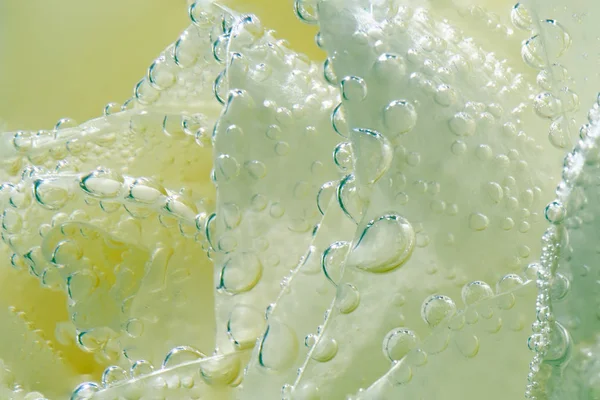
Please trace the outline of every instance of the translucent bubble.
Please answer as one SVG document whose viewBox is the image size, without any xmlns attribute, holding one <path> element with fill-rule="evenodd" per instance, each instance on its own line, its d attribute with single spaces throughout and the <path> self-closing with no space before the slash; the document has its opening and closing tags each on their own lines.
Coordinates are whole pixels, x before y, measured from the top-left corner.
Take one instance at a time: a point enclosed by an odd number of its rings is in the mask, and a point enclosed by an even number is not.
<svg viewBox="0 0 600 400">
<path fill-rule="evenodd" d="M 519 275 L 513 274 L 508 274 L 503 277 L 498 283 L 496 289 L 497 293 L 505 293 L 510 292 L 514 290 L 523 285 L 523 280 Z"/>
<path fill-rule="evenodd" d="M 101 382 L 104 387 L 108 387 L 128 380 L 129 378 L 128 373 L 122 368 L 118 366 L 108 366 L 104 371 L 102 375 Z"/>
<path fill-rule="evenodd" d="M 539 35 L 535 35 L 525 41 L 521 48 L 521 54 L 522 58 L 526 64 L 532 68 L 540 70 L 544 68 L 545 65 L 543 53 L 543 46 L 541 37 Z"/>
<path fill-rule="evenodd" d="M 404 328 L 395 328 L 387 333 L 383 341 L 383 354 L 391 360 L 389 361 L 398 361 L 400 360 L 413 349 L 417 346 L 419 340 L 416 334 L 411 330 Z"/>
<path fill-rule="evenodd" d="M 343 272 L 343 266 L 347 255 L 348 255 L 350 247 L 350 243 L 343 241 L 339 241 L 332 244 L 323 252 L 322 261 L 322 268 L 325 275 L 334 285 L 337 285 L 341 280 Z"/>
<path fill-rule="evenodd" d="M 349 135 L 350 130 L 345 113 L 345 111 L 342 102 L 335 107 L 331 117 L 333 129 L 342 137 L 347 138 Z"/>
<path fill-rule="evenodd" d="M 228 90 L 227 83 L 227 79 L 225 73 L 225 69 L 217 76 L 213 85 L 213 92 L 216 98 L 221 104 L 225 104 L 227 97 Z"/>
<path fill-rule="evenodd" d="M 57 210 L 63 207 L 67 203 L 71 196 L 67 186 L 62 182 L 56 179 L 38 179 L 33 182 L 34 196 L 37 202 L 43 207 L 52 210 Z"/>
<path fill-rule="evenodd" d="M 353 174 L 349 174 L 341 180 L 336 193 L 339 206 L 347 217 L 356 223 L 360 220 L 363 210 L 363 205 L 356 188 L 356 180 Z"/>
<path fill-rule="evenodd" d="M 294 0 L 294 10 L 298 18 L 303 22 L 309 24 L 317 24 L 318 20 L 317 13 L 317 0 Z"/>
<path fill-rule="evenodd" d="M 469 217 L 469 227 L 473 230 L 478 231 L 482 231 L 486 229 L 489 225 L 489 219 L 485 214 L 479 213 L 472 213 Z"/>
<path fill-rule="evenodd" d="M 317 204 L 320 214 L 324 215 L 326 210 L 328 207 L 331 200 L 335 194 L 337 188 L 338 182 L 333 181 L 331 182 L 327 182 L 321 186 L 317 195 Z"/>
<path fill-rule="evenodd" d="M 549 92 L 544 92 L 539 94 L 534 98 L 533 103 L 536 114 L 543 118 L 553 119 L 557 117 L 561 111 L 561 104 L 559 99 Z"/>
<path fill-rule="evenodd" d="M 486 283 L 482 281 L 473 281 L 463 287 L 461 293 L 463 301 L 466 305 L 470 305 L 490 297 L 494 294 L 490 286 Z"/>
<path fill-rule="evenodd" d="M 464 357 L 470 358 L 475 357 L 478 353 L 480 346 L 479 338 L 477 336 L 466 333 L 461 333 L 456 336 L 455 341 L 456 345 L 460 352 Z"/>
<path fill-rule="evenodd" d="M 75 389 L 70 398 L 70 400 L 90 400 L 94 397 L 96 393 L 100 391 L 100 387 L 96 383 L 90 382 L 86 382 L 81 384 Z"/>
<path fill-rule="evenodd" d="M 333 86 L 337 86 L 338 84 L 338 79 L 335 73 L 332 60 L 328 57 L 323 64 L 324 76 L 325 80 L 331 85 Z"/>
<path fill-rule="evenodd" d="M 135 87 L 134 91 L 134 95 L 138 102 L 144 105 L 149 105 L 157 101 L 160 95 L 160 92 L 152 86 L 148 80 L 145 78 L 138 82 L 138 83 Z"/>
<path fill-rule="evenodd" d="M 130 373 L 133 378 L 138 378 L 142 376 L 150 374 L 154 371 L 154 367 L 153 366 L 149 361 L 143 360 L 139 360 L 135 362 L 134 362 L 132 366 L 131 365 Z"/>
<path fill-rule="evenodd" d="M 450 297 L 442 295 L 432 295 L 423 302 L 421 309 L 421 315 L 424 321 L 432 327 L 439 325 L 443 320 L 455 314 L 456 310 L 456 306 L 454 302 Z"/>
<path fill-rule="evenodd" d="M 6 209 L 2 214 L 2 229 L 9 233 L 16 233 L 20 231 L 22 226 L 22 219 L 20 215 L 14 210 L 10 209 Z"/>
<path fill-rule="evenodd" d="M 565 327 L 558 322 L 554 322 L 550 331 L 549 346 L 544 358 L 546 362 L 550 362 L 556 364 L 561 364 L 569 359 L 572 348 L 572 340 L 568 331 Z"/>
<path fill-rule="evenodd" d="M 564 220 L 566 216 L 566 210 L 564 206 L 558 201 L 553 201 L 548 204 L 545 209 L 545 216 L 548 222 L 555 225 L 561 224 Z"/>
<path fill-rule="evenodd" d="M 393 149 L 389 141 L 383 136 L 379 132 L 368 129 L 359 128 L 354 130 L 356 133 L 354 143 L 356 146 L 356 151 L 360 151 L 361 157 L 355 159 L 356 168 L 358 173 L 370 184 L 375 183 L 390 169 L 393 157 Z"/>
<path fill-rule="evenodd" d="M 203 381 L 212 386 L 219 386 L 234 385 L 234 383 L 238 377 L 240 372 L 240 360 L 236 357 L 226 357 L 210 358 L 204 361 L 200 364 L 200 375 Z"/>
<path fill-rule="evenodd" d="M 388 104 L 384 110 L 384 122 L 390 135 L 395 136 L 399 134 L 404 134 L 412 130 L 416 124 L 417 120 L 417 112 L 412 104 L 404 100 L 395 100 Z"/>
<path fill-rule="evenodd" d="M 337 297 L 337 306 L 342 314 L 348 314 L 352 312 L 359 306 L 360 302 L 360 294 L 357 289 L 352 285 L 347 283 L 342 285 L 338 286 Z"/>
<path fill-rule="evenodd" d="M 343 142 L 338 144 L 334 150 L 334 161 L 340 170 L 340 171 L 345 172 L 352 169 L 353 163 L 353 159 L 352 144 L 349 142 Z"/>
<path fill-rule="evenodd" d="M 459 112 L 452 117 L 449 121 L 449 125 L 450 129 L 455 135 L 460 136 L 470 136 L 474 134 L 476 129 L 476 122 L 468 113 L 464 112 Z"/>
<path fill-rule="evenodd" d="M 366 82 L 362 78 L 355 76 L 350 76 L 343 78 L 340 84 L 342 94 L 345 100 L 357 102 L 363 101 L 367 95 L 367 87 Z"/>
<path fill-rule="evenodd" d="M 402 79 L 406 74 L 406 67 L 404 59 L 400 55 L 385 53 L 379 56 L 373 67 L 373 72 L 380 82 L 393 82 Z"/>
<path fill-rule="evenodd" d="M 196 361 L 206 357 L 203 353 L 196 349 L 190 346 L 178 346 L 169 351 L 164 360 L 161 366 L 163 369 L 172 367 L 186 363 Z"/>
<path fill-rule="evenodd" d="M 123 187 L 124 179 L 122 175 L 103 168 L 98 168 L 98 169 L 85 176 L 81 179 L 80 186 L 86 193 L 98 198 L 113 198 L 119 195 Z"/>
<path fill-rule="evenodd" d="M 174 85 L 176 81 L 176 76 L 174 72 L 171 68 L 166 62 L 164 57 L 161 57 L 153 62 L 149 68 L 148 73 L 148 78 L 151 85 L 155 88 L 159 90 L 164 90 Z"/>
<path fill-rule="evenodd" d="M 414 248 L 415 242 L 415 233 L 411 224 L 404 218 L 396 214 L 386 214 L 368 223 L 364 229 L 348 258 L 348 264 L 368 272 L 379 273 L 386 272 L 397 268 L 403 265 L 410 257 Z"/>
<path fill-rule="evenodd" d="M 448 107 L 454 104 L 457 100 L 458 95 L 454 89 L 448 85 L 444 84 L 440 84 L 436 89 L 434 96 L 435 102 L 444 107 Z"/>
<path fill-rule="evenodd" d="M 237 160 L 232 156 L 226 154 L 222 154 L 217 157 L 215 164 L 215 173 L 217 182 L 225 182 L 229 181 L 238 177 L 240 170 L 240 166 Z"/>
<path fill-rule="evenodd" d="M 219 288 L 229 293 L 235 294 L 251 290 L 259 281 L 262 275 L 262 265 L 257 256 L 251 253 L 238 253 L 227 260 L 221 270 Z"/>
<path fill-rule="evenodd" d="M 82 300 L 88 297 L 92 292 L 96 290 L 100 282 L 97 275 L 92 271 L 88 269 L 84 269 L 75 272 L 67 277 L 67 288 L 69 297 L 73 300 L 76 301 Z"/>
<path fill-rule="evenodd" d="M 129 189 L 129 193 L 128 197 L 136 201 L 147 204 L 151 204 L 154 203 L 163 197 L 166 197 L 167 195 L 166 189 L 161 185 L 151 180 L 144 178 L 139 178 L 133 182 Z"/>
<path fill-rule="evenodd" d="M 533 20 L 529 12 L 525 6 L 521 3 L 517 3 L 512 9 L 510 15 L 511 21 L 514 26 L 518 29 L 527 31 L 531 31 L 533 28 Z"/>
<path fill-rule="evenodd" d="M 570 281 L 564 274 L 558 273 L 552 278 L 551 295 L 552 300 L 560 300 L 564 298 L 568 293 L 570 289 Z"/>
<path fill-rule="evenodd" d="M 238 349 L 244 349 L 253 347 L 257 339 L 264 331 L 266 323 L 264 314 L 252 307 L 247 305 L 239 304 L 233 307 L 227 323 L 227 331 L 231 340 Z"/>
<path fill-rule="evenodd" d="M 269 370 L 279 371 L 284 370 L 294 363 L 298 354 L 298 345 L 296 336 L 293 330 L 288 326 L 282 322 L 270 317 L 269 324 L 263 337 L 258 346 L 258 361 L 261 366 Z"/>
</svg>

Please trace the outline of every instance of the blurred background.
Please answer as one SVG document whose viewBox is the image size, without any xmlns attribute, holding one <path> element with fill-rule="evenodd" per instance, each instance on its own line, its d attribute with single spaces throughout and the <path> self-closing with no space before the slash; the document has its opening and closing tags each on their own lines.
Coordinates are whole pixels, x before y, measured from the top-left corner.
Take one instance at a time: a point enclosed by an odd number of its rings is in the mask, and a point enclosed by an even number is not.
<svg viewBox="0 0 600 400">
<path fill-rule="evenodd" d="M 152 61 L 189 23 L 186 0 L 106 0 L 98 1 L 64 0 L 53 1 L 41 0 L 0 0 L 0 119 L 8 130 L 24 129 L 28 130 L 51 129 L 59 118 L 69 117 L 81 122 L 100 115 L 104 106 L 111 101 L 121 102 L 132 96 L 133 85 L 141 78 Z M 293 48 L 314 57 L 321 57 L 314 43 L 316 28 L 302 24 L 295 18 L 291 0 L 226 0 L 221 2 L 241 12 L 252 12 L 258 15 L 265 26 L 279 32 L 279 37 L 288 40 Z"/>
</svg>

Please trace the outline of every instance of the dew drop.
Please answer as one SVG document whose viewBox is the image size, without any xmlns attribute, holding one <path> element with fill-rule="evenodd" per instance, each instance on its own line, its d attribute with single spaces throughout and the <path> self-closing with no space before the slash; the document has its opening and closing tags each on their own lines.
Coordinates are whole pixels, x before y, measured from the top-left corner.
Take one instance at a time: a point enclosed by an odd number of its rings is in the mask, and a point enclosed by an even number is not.
<svg viewBox="0 0 600 400">
<path fill-rule="evenodd" d="M 469 218 L 469 227 L 474 230 L 477 231 L 482 231 L 486 229 L 489 225 L 489 218 L 485 215 L 481 213 L 472 213 Z"/>
<path fill-rule="evenodd" d="M 296 336 L 292 329 L 282 322 L 270 317 L 269 324 L 263 337 L 258 346 L 258 360 L 260 365 L 265 368 L 271 370 L 280 371 L 285 369 L 292 365 L 296 359 L 298 354 L 298 345 Z"/>
<path fill-rule="evenodd" d="M 404 134 L 412 130 L 416 124 L 417 120 L 417 113 L 413 105 L 405 100 L 394 100 L 385 107 L 384 112 L 384 122 L 388 130 L 387 132 L 393 137 L 400 134 Z"/>
<path fill-rule="evenodd" d="M 322 268 L 325 275 L 334 285 L 338 285 L 342 278 L 344 262 L 349 252 L 350 247 L 350 243 L 343 241 L 339 241 L 332 244 L 323 252 L 322 261 Z"/>
<path fill-rule="evenodd" d="M 67 202 L 71 196 L 69 191 L 65 184 L 55 179 L 36 179 L 33 184 L 34 190 L 34 196 L 37 202 L 43 207 L 52 210 L 57 210 L 63 207 Z"/>
<path fill-rule="evenodd" d="M 128 373 L 122 368 L 118 366 L 109 366 L 103 372 L 101 380 L 102 384 L 105 388 L 128 380 L 129 378 Z"/>
<path fill-rule="evenodd" d="M 352 312 L 359 306 L 360 302 L 360 294 L 356 288 L 350 284 L 346 283 L 338 287 L 337 296 L 337 306 L 342 314 L 348 314 Z"/>
<path fill-rule="evenodd" d="M 415 245 L 415 233 L 411 224 L 404 218 L 396 214 L 387 214 L 369 222 L 364 229 L 348 258 L 348 264 L 368 272 L 377 273 L 385 272 L 401 267 L 410 257 Z"/>
<path fill-rule="evenodd" d="M 461 296 L 465 305 L 469 305 L 473 304 L 490 297 L 494 294 L 490 286 L 486 283 L 482 281 L 473 281 L 462 288 Z"/>
<path fill-rule="evenodd" d="M 251 253 L 237 253 L 227 260 L 221 270 L 219 288 L 229 293 L 235 294 L 251 290 L 259 281 L 262 275 L 262 265 L 257 256 Z"/>
<path fill-rule="evenodd" d="M 227 323 L 227 331 L 231 340 L 238 349 L 245 349 L 253 347 L 258 337 L 264 332 L 265 324 L 265 315 L 249 305 L 238 304 L 233 307 Z"/>
<path fill-rule="evenodd" d="M 203 353 L 196 349 L 190 346 L 179 346 L 172 349 L 166 356 L 163 362 L 161 367 L 162 369 L 169 368 L 186 363 L 196 361 L 206 357 Z"/>
<path fill-rule="evenodd" d="M 405 328 L 395 328 L 387 333 L 383 341 L 383 354 L 392 361 L 399 361 L 407 354 L 417 346 L 418 342 L 418 336 L 412 331 Z"/>
<path fill-rule="evenodd" d="M 450 297 L 442 295 L 432 295 L 423 302 L 421 309 L 421 316 L 426 323 L 432 327 L 439 325 L 443 320 L 455 314 L 456 312 L 456 306 L 454 302 Z"/>
<path fill-rule="evenodd" d="M 334 358 L 337 353 L 338 349 L 338 345 L 336 340 L 332 338 L 321 337 L 315 344 L 312 349 L 311 354 L 311 358 L 317 361 L 321 362 L 325 362 L 329 361 Z"/>
<path fill-rule="evenodd" d="M 546 206 L 545 211 L 545 219 L 552 224 L 556 225 L 561 224 L 564 220 L 566 216 L 566 210 L 564 206 L 558 201 L 553 201 Z"/>
<path fill-rule="evenodd" d="M 355 76 L 350 76 L 343 78 L 340 84 L 342 94 L 345 100 L 352 101 L 363 101 L 366 97 L 367 93 L 367 89 L 366 82 L 362 78 Z"/>
</svg>

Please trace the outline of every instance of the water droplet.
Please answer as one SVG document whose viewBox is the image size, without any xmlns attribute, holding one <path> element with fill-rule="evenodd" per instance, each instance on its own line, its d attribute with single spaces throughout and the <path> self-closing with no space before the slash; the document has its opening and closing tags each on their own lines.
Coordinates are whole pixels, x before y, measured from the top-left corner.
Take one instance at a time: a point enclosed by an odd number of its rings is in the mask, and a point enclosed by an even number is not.
<svg viewBox="0 0 600 400">
<path fill-rule="evenodd" d="M 130 373 L 133 378 L 138 378 L 145 375 L 151 374 L 154 370 L 153 364 L 148 361 L 144 360 L 137 360 L 131 367 Z"/>
<path fill-rule="evenodd" d="M 379 273 L 386 272 L 397 268 L 403 265 L 410 257 L 415 245 L 415 233 L 411 224 L 404 218 L 396 214 L 387 214 L 371 221 L 367 224 L 348 258 L 348 264 L 368 272 Z"/>
<path fill-rule="evenodd" d="M 474 134 L 476 129 L 476 122 L 468 113 L 464 112 L 459 112 L 450 119 L 449 124 L 450 129 L 455 135 L 460 136 L 470 136 Z"/>
<path fill-rule="evenodd" d="M 327 182 L 321 186 L 317 195 L 317 205 L 320 213 L 324 216 L 325 212 L 329 205 L 331 200 L 335 194 L 337 188 L 338 182 L 334 181 L 330 181 L 332 182 Z"/>
<path fill-rule="evenodd" d="M 100 391 L 100 387 L 96 383 L 90 382 L 86 382 L 81 384 L 75 389 L 70 398 L 70 400 L 90 400 L 94 397 L 96 393 Z"/>
<path fill-rule="evenodd" d="M 378 132 L 372 130 L 359 128 L 354 130 L 357 134 L 355 138 L 356 151 L 362 156 L 355 159 L 357 174 L 360 173 L 364 178 L 370 185 L 376 182 L 390 169 L 393 157 L 393 149 L 388 140 Z"/>
<path fill-rule="evenodd" d="M 309 24 L 317 24 L 318 20 L 317 11 L 317 1 L 313 0 L 294 0 L 294 10 L 298 18 L 303 22 Z"/>
<path fill-rule="evenodd" d="M 561 111 L 561 105 L 560 101 L 554 95 L 549 92 L 544 92 L 539 94 L 534 98 L 533 103 L 535 112 L 542 118 L 554 119 Z"/>
<path fill-rule="evenodd" d="M 523 285 L 523 280 L 519 275 L 513 274 L 508 274 L 503 277 L 498 283 L 496 289 L 497 293 L 507 293 L 513 291 L 519 287 Z"/>
<path fill-rule="evenodd" d="M 43 207 L 52 210 L 57 210 L 63 207 L 71 197 L 71 194 L 68 189 L 68 186 L 62 182 L 56 179 L 38 179 L 34 181 L 34 196 L 38 203 Z"/>
<path fill-rule="evenodd" d="M 245 349 L 253 347 L 257 339 L 264 331 L 266 325 L 264 314 L 249 305 L 237 304 L 232 309 L 227 324 L 227 331 L 230 338 L 234 344 L 238 349 Z"/>
<path fill-rule="evenodd" d="M 119 174 L 106 169 L 99 168 L 81 179 L 80 186 L 86 193 L 98 198 L 113 198 L 118 196 L 123 186 L 124 178 Z"/>
<path fill-rule="evenodd" d="M 417 120 L 417 113 L 413 105 L 405 100 L 394 100 L 385 107 L 384 112 L 384 122 L 389 131 L 387 131 L 392 137 L 400 134 L 404 134 L 412 130 L 416 124 Z"/>
<path fill-rule="evenodd" d="M 490 297 L 494 294 L 490 286 L 486 283 L 482 281 L 473 281 L 463 287 L 461 293 L 463 301 L 465 305 L 469 305 L 473 304 Z"/>
<path fill-rule="evenodd" d="M 566 210 L 564 206 L 558 201 L 553 201 L 546 206 L 545 211 L 545 216 L 548 221 L 552 224 L 556 225 L 561 224 L 564 220 L 566 216 Z"/>
<path fill-rule="evenodd" d="M 219 288 L 233 294 L 249 291 L 258 283 L 262 275 L 262 265 L 257 256 L 251 253 L 238 253 L 227 260 L 221 270 Z"/>
<path fill-rule="evenodd" d="M 337 353 L 338 349 L 338 345 L 336 340 L 332 338 L 327 338 L 321 337 L 315 344 L 312 349 L 311 354 L 311 358 L 317 361 L 321 362 L 325 362 L 329 361 L 334 358 Z"/>
<path fill-rule="evenodd" d="M 480 345 L 478 337 L 474 335 L 466 333 L 459 333 L 455 338 L 455 342 L 461 354 L 466 357 L 469 358 L 475 357 L 478 353 Z"/>
<path fill-rule="evenodd" d="M 167 64 L 163 56 L 152 63 L 148 70 L 148 76 L 150 84 L 155 88 L 159 90 L 164 90 L 172 86 L 176 81 L 176 76 L 169 66 Z"/>
<path fill-rule="evenodd" d="M 269 319 L 269 324 L 265 333 L 258 347 L 258 360 L 260 365 L 265 368 L 272 370 L 284 370 L 294 363 L 297 357 L 299 348 L 296 336 L 292 329 L 282 322 L 277 320 L 271 316 Z"/>
<path fill-rule="evenodd" d="M 345 172 L 352 169 L 353 163 L 353 157 L 352 146 L 350 142 L 342 142 L 335 147 L 334 152 L 334 161 L 340 170 L 340 171 Z"/>
<path fill-rule="evenodd" d="M 337 190 L 337 195 L 338 203 L 343 212 L 353 221 L 356 223 L 361 220 L 363 209 L 363 204 L 358 194 L 356 186 L 356 180 L 353 174 L 349 174 L 341 180 Z"/>
<path fill-rule="evenodd" d="M 325 80 L 331 85 L 333 86 L 337 86 L 338 84 L 338 79 L 335 73 L 332 60 L 328 57 L 323 64 L 324 76 Z"/>
<path fill-rule="evenodd" d="M 469 227 L 474 230 L 477 231 L 482 231 L 486 229 L 489 225 L 489 220 L 487 216 L 481 213 L 472 213 L 469 218 Z"/>
<path fill-rule="evenodd" d="M 521 3 L 518 3 L 512 8 L 510 16 L 512 24 L 518 29 L 527 31 L 531 31 L 533 28 L 533 21 L 527 8 Z"/>
<path fill-rule="evenodd" d="M 179 346 L 172 349 L 166 356 L 163 362 L 161 367 L 162 369 L 169 368 L 186 363 L 196 361 L 206 357 L 203 353 L 196 349 L 190 346 Z"/>
<path fill-rule="evenodd" d="M 442 295 L 432 295 L 423 302 L 421 310 L 421 315 L 424 321 L 432 327 L 439 325 L 443 320 L 455 314 L 456 312 L 456 306 L 453 300 L 449 297 Z"/>
<path fill-rule="evenodd" d="M 228 154 L 222 154 L 217 157 L 215 164 L 215 173 L 217 182 L 226 182 L 231 180 L 235 178 L 239 175 L 240 170 L 240 166 L 236 159 Z"/>
<path fill-rule="evenodd" d="M 347 120 L 345 112 L 345 108 L 344 108 L 342 103 L 339 103 L 334 109 L 332 113 L 331 119 L 332 125 L 337 134 L 345 138 L 348 138 L 350 130 Z"/>
<path fill-rule="evenodd" d="M 392 361 L 399 361 L 413 349 L 418 345 L 418 338 L 414 332 L 405 328 L 395 328 L 387 333 L 383 341 L 383 353 Z"/>
<path fill-rule="evenodd" d="M 570 281 L 564 274 L 558 273 L 552 278 L 551 295 L 552 300 L 561 300 L 566 296 L 569 291 L 570 287 Z"/>
<path fill-rule="evenodd" d="M 435 93 L 434 98 L 437 104 L 441 105 L 443 107 L 448 107 L 454 104 L 457 100 L 457 94 L 455 90 L 450 86 L 445 84 L 440 84 L 436 89 Z"/>
<path fill-rule="evenodd" d="M 341 280 L 343 272 L 343 268 L 345 260 L 349 252 L 350 247 L 350 243 L 343 241 L 339 241 L 332 244 L 323 252 L 322 261 L 322 267 L 326 277 L 336 286 Z"/>
<path fill-rule="evenodd" d="M 554 364 L 562 364 L 570 355 L 572 347 L 572 340 L 569 333 L 565 327 L 558 322 L 553 322 L 550 332 L 549 342 L 549 346 L 544 358 L 546 362 L 550 362 Z"/>
<path fill-rule="evenodd" d="M 129 378 L 127 372 L 122 368 L 118 366 L 109 366 L 103 372 L 101 380 L 102 384 L 105 388 L 128 380 Z"/>
<path fill-rule="evenodd" d="M 220 208 L 221 215 L 225 224 L 226 228 L 231 230 L 236 228 L 240 225 L 242 217 L 241 213 L 238 206 L 233 203 L 223 203 Z"/>
<path fill-rule="evenodd" d="M 352 312 L 359 306 L 360 302 L 360 294 L 356 288 L 350 284 L 346 283 L 338 287 L 337 296 L 337 306 L 342 314 L 348 314 Z"/>
<path fill-rule="evenodd" d="M 406 74 L 406 66 L 403 58 L 395 54 L 384 53 L 379 57 L 373 66 L 373 72 L 379 81 L 384 82 L 391 82 L 400 81 Z"/>
<path fill-rule="evenodd" d="M 128 197 L 136 201 L 147 204 L 151 204 L 154 203 L 163 196 L 166 197 L 167 195 L 166 189 L 161 185 L 151 180 L 144 178 L 139 178 L 130 186 L 129 193 Z"/>
<path fill-rule="evenodd" d="M 545 64 L 543 54 L 543 45 L 541 42 L 541 38 L 539 35 L 535 35 L 530 38 L 526 40 L 523 44 L 521 48 L 521 54 L 522 58 L 526 64 L 532 68 L 540 70 L 544 68 Z"/>
<path fill-rule="evenodd" d="M 343 78 L 340 84 L 342 94 L 345 100 L 352 101 L 363 101 L 366 97 L 367 93 L 367 89 L 366 82 L 362 78 L 355 76 L 350 76 Z"/>
</svg>

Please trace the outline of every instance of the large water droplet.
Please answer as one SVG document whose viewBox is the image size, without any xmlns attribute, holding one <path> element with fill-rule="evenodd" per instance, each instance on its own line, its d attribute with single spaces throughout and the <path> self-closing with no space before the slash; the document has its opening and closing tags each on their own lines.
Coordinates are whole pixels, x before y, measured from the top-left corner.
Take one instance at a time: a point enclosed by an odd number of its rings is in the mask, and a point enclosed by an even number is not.
<svg viewBox="0 0 600 400">
<path fill-rule="evenodd" d="M 257 256 L 252 253 L 237 253 L 226 261 L 221 271 L 219 288 L 233 294 L 249 291 L 258 283 L 262 275 L 262 265 Z"/>
<path fill-rule="evenodd" d="M 403 265 L 410 257 L 414 248 L 415 242 L 415 233 L 411 224 L 404 218 L 396 214 L 386 214 L 368 223 L 364 229 L 348 258 L 347 264 L 369 272 L 378 273 L 386 272 L 397 268 Z"/>
<path fill-rule="evenodd" d="M 464 286 L 461 293 L 462 298 L 465 305 L 469 305 L 473 304 L 490 297 L 494 295 L 492 288 L 486 283 L 482 281 L 474 281 Z"/>
<path fill-rule="evenodd" d="M 405 328 L 396 328 L 387 333 L 383 341 L 383 353 L 392 361 L 398 361 L 400 360 L 413 349 L 417 346 L 418 338 L 414 332 Z"/>
<path fill-rule="evenodd" d="M 114 385 L 128 380 L 129 378 L 128 373 L 122 368 L 118 366 L 110 366 L 105 369 L 102 375 L 101 381 L 103 386 L 106 387 Z"/>
<path fill-rule="evenodd" d="M 385 107 L 384 112 L 384 123 L 388 129 L 387 133 L 392 137 L 400 134 L 404 134 L 412 130 L 416 124 L 417 120 L 417 113 L 413 105 L 405 100 L 394 100 Z"/>
<path fill-rule="evenodd" d="M 353 131 L 355 132 L 353 149 L 356 154 L 355 162 L 357 176 L 365 179 L 367 183 L 372 184 L 379 180 L 390 168 L 393 158 L 393 150 L 389 141 L 378 132 L 367 129 L 358 128 Z"/>
<path fill-rule="evenodd" d="M 33 185 L 35 198 L 39 204 L 45 208 L 52 210 L 57 210 L 63 207 L 69 199 L 71 195 L 66 184 L 55 179 L 37 179 Z"/>
<path fill-rule="evenodd" d="M 190 346 L 179 346 L 172 349 L 166 356 L 162 364 L 161 368 L 169 368 L 186 363 L 196 361 L 206 357 L 203 353 L 196 349 Z"/>
<path fill-rule="evenodd" d="M 350 76 L 343 78 L 340 84 L 342 94 L 345 100 L 356 102 L 363 101 L 366 97 L 367 93 L 367 89 L 366 82 L 362 78 L 355 76 Z"/>
<path fill-rule="evenodd" d="M 421 315 L 424 321 L 432 327 L 439 325 L 443 320 L 455 314 L 456 310 L 456 306 L 454 302 L 450 297 L 442 295 L 432 295 L 423 302 L 421 310 Z"/>
<path fill-rule="evenodd" d="M 229 316 L 229 319 L 227 323 L 227 331 L 230 338 L 238 349 L 245 349 L 254 346 L 256 340 L 263 332 L 266 324 L 265 320 L 264 313 L 260 312 L 254 308 L 247 305 L 239 304 L 234 306 Z"/>
<path fill-rule="evenodd" d="M 259 365 L 271 370 L 283 370 L 290 366 L 297 358 L 298 350 L 298 344 L 296 336 L 292 329 L 285 324 L 275 319 L 269 318 L 269 324 L 261 342 L 259 343 L 258 354 Z"/>
<path fill-rule="evenodd" d="M 332 243 L 323 253 L 322 260 L 322 267 L 326 277 L 335 285 L 339 283 L 342 277 L 343 271 L 343 266 L 347 255 L 348 255 L 350 247 L 350 243 L 343 241 Z"/>
<path fill-rule="evenodd" d="M 342 314 L 348 314 L 352 312 L 359 306 L 360 302 L 360 294 L 356 288 L 350 284 L 346 283 L 338 287 L 336 302 L 338 308 Z"/>
</svg>

